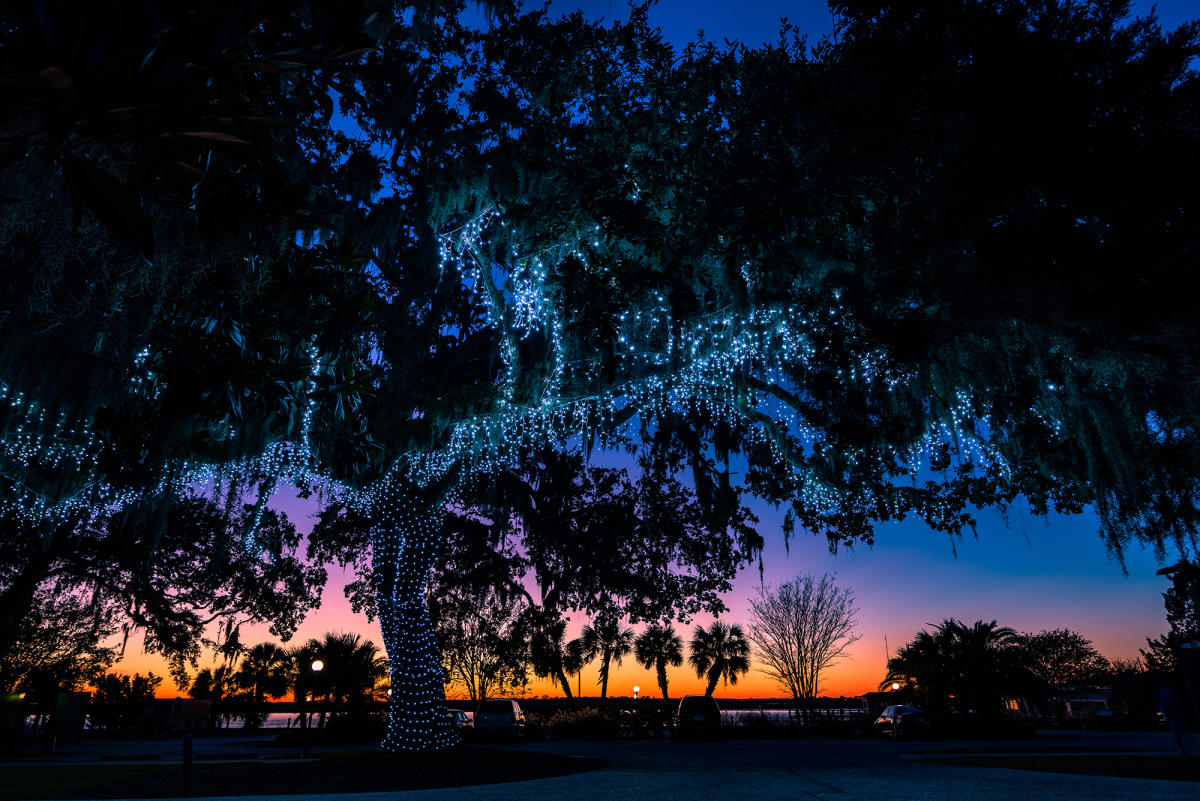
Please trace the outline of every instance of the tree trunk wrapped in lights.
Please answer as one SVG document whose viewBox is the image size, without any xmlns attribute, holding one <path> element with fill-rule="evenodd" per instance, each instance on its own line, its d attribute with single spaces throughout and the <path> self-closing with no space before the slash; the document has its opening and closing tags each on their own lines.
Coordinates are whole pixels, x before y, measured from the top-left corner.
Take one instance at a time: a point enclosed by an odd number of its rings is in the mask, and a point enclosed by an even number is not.
<svg viewBox="0 0 1200 801">
<path fill-rule="evenodd" d="M 445 712 L 445 698 L 440 653 L 425 599 L 425 588 L 439 551 L 442 535 L 443 512 L 438 505 L 430 506 L 410 488 L 393 480 L 377 495 L 371 537 L 375 588 L 382 635 L 389 660 L 391 692 L 387 733 L 382 746 L 389 751 L 438 751 L 452 746 L 458 741 Z"/>
</svg>

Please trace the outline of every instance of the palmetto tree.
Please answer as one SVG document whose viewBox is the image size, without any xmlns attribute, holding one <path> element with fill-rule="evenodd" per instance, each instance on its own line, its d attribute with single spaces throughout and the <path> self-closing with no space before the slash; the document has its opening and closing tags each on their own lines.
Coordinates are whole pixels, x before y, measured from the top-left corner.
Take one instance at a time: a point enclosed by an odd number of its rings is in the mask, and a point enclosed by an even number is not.
<svg viewBox="0 0 1200 801">
<path fill-rule="evenodd" d="M 358 707 L 375 698 L 379 687 L 387 675 L 387 662 L 374 642 L 363 639 L 359 634 L 327 632 L 321 640 L 311 639 L 306 647 L 314 657 L 324 663 L 323 669 L 318 675 L 315 689 L 335 703 L 341 703 L 351 707 Z"/>
<path fill-rule="evenodd" d="M 310 695 L 314 697 L 320 694 L 316 687 L 316 678 L 311 666 L 317 658 L 314 646 L 315 640 L 311 640 L 306 643 L 295 645 L 283 651 L 288 665 L 289 679 L 294 701 L 300 705 L 302 725 L 307 725 L 304 708 L 304 704 Z"/>
<path fill-rule="evenodd" d="M 647 627 L 637 639 L 635 645 L 635 657 L 640 664 L 647 668 L 656 669 L 658 683 L 664 700 L 669 700 L 666 666 L 680 666 L 683 661 L 683 641 L 671 624 L 660 624 L 656 623 Z"/>
<path fill-rule="evenodd" d="M 688 660 L 698 677 L 707 679 L 706 695 L 711 697 L 719 680 L 736 685 L 738 678 L 748 672 L 750 667 L 750 644 L 739 624 L 727 625 L 718 620 L 713 622 L 708 629 L 697 625 L 690 643 L 690 655 Z"/>
<path fill-rule="evenodd" d="M 293 678 L 292 663 L 286 651 L 273 643 L 261 643 L 250 648 L 243 657 L 235 678 L 237 685 L 247 694 L 249 703 L 246 718 L 246 728 L 258 728 L 265 716 L 261 709 L 266 697 L 280 698 L 287 693 Z"/>
<path fill-rule="evenodd" d="M 211 668 L 205 668 L 200 670 L 193 679 L 188 690 L 189 697 L 200 699 L 211 699 L 214 703 L 214 708 L 218 705 L 221 699 L 230 693 L 234 686 L 234 671 L 229 665 L 218 665 Z"/>
<path fill-rule="evenodd" d="M 234 692 L 236 686 L 234 666 L 228 664 L 220 664 L 212 667 L 201 669 L 194 678 L 188 690 L 189 697 L 211 700 L 209 726 L 217 726 L 219 720 L 224 719 L 228 722 L 231 714 L 226 708 L 225 700 Z"/>
<path fill-rule="evenodd" d="M 562 661 L 564 671 L 568 676 L 577 676 L 577 682 L 581 683 L 580 680 L 582 669 L 589 660 L 586 656 L 581 638 L 574 638 L 564 646 Z M 581 696 L 581 686 L 577 685 L 577 694 Z"/>
<path fill-rule="evenodd" d="M 932 711 L 947 709 L 954 698 L 962 710 L 973 710 L 983 719 L 999 716 L 1003 698 L 1041 695 L 1045 687 L 1034 669 L 1034 660 L 1024 646 L 1023 639 L 1014 629 L 997 626 L 996 621 L 978 621 L 969 626 L 955 619 L 947 619 L 930 631 L 921 631 L 888 662 L 888 673 L 881 686 L 897 682 L 909 688 L 915 699 Z"/>
<path fill-rule="evenodd" d="M 599 656 L 601 661 L 599 680 L 601 687 L 601 700 L 606 699 L 611 662 L 615 661 L 618 667 L 622 664 L 622 658 L 633 650 L 635 635 L 633 629 L 627 626 L 623 626 L 615 613 L 603 613 L 590 625 L 585 625 L 582 630 L 580 640 L 584 657 L 588 661 Z"/>
<path fill-rule="evenodd" d="M 540 609 L 532 619 L 529 656 L 530 663 L 535 675 L 540 678 L 550 678 L 558 682 L 567 698 L 572 698 L 568 675 L 577 672 L 582 666 L 581 662 L 576 667 L 573 661 L 570 666 L 575 669 L 568 669 L 570 658 L 568 651 L 568 643 L 565 638 L 566 621 L 559 619 L 546 620 Z"/>
</svg>

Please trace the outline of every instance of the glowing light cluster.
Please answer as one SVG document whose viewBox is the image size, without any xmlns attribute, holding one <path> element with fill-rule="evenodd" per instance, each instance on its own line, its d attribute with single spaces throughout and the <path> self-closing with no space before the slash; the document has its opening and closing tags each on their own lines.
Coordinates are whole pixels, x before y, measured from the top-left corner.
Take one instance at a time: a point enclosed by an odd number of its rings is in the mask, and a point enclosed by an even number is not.
<svg viewBox="0 0 1200 801">
<path fill-rule="evenodd" d="M 442 526 L 442 510 L 424 508 L 416 496 L 398 484 L 388 484 L 379 495 L 372 511 L 374 523 L 370 531 L 374 564 L 373 581 L 383 637 L 388 655 L 392 691 L 387 733 L 383 746 L 389 750 L 420 751 L 445 749 L 457 742 L 457 735 L 445 713 L 445 698 L 440 654 L 424 596 L 425 587 L 438 555 Z"/>
<path fill-rule="evenodd" d="M 434 452 L 405 454 L 397 464 L 402 473 L 423 485 L 455 466 L 466 473 L 487 472 L 512 461 L 539 442 L 573 436 L 594 437 L 612 433 L 616 420 L 653 419 L 671 411 L 744 424 L 747 446 L 764 446 L 778 464 L 791 471 L 794 490 L 807 507 L 826 514 L 858 500 L 803 466 L 801 457 L 819 448 L 839 448 L 822 428 L 809 422 L 786 397 L 802 400 L 809 369 L 820 370 L 827 342 L 845 336 L 849 323 L 836 295 L 828 308 L 803 310 L 791 305 L 760 307 L 741 312 L 716 312 L 686 321 L 673 319 L 665 296 L 655 291 L 633 299 L 616 320 L 615 369 L 599 354 L 567 354 L 563 336 L 566 310 L 553 301 L 555 275 L 570 274 L 569 258 L 586 267 L 600 262 L 589 254 L 602 243 L 592 231 L 538 253 L 522 253 L 509 243 L 512 235 L 493 208 L 441 238 L 442 270 L 457 270 L 487 310 L 487 319 L 501 337 L 506 369 L 492 412 L 457 422 L 444 447 Z M 986 404 L 959 391 L 940 411 L 926 407 L 926 429 L 915 441 L 877 453 L 850 450 L 842 454 L 850 462 L 881 458 L 902 463 L 915 480 L 931 448 L 947 442 L 960 459 L 982 466 L 996 463 L 1006 472 L 1002 455 L 990 439 Z M 539 330 L 550 344 L 543 380 L 545 388 L 535 403 L 513 403 L 519 374 L 516 365 L 517 342 Z M 880 350 L 866 348 L 837 373 L 838 379 L 856 385 L 878 384 L 890 391 L 902 390 L 914 377 L 893 366 Z M 751 271 L 744 265 L 742 272 L 748 284 Z M 899 504 L 898 496 L 883 503 Z"/>
</svg>

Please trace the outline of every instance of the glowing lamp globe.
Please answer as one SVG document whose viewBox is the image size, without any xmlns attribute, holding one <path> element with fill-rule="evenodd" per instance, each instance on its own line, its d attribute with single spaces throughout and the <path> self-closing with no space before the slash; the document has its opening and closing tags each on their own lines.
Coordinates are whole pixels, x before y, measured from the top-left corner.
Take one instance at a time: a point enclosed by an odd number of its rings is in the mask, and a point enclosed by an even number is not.
<svg viewBox="0 0 1200 801">
<path fill-rule="evenodd" d="M 318 659 L 312 662 L 311 669 L 315 672 L 319 672 L 323 670 L 324 666 L 323 661 Z"/>
</svg>

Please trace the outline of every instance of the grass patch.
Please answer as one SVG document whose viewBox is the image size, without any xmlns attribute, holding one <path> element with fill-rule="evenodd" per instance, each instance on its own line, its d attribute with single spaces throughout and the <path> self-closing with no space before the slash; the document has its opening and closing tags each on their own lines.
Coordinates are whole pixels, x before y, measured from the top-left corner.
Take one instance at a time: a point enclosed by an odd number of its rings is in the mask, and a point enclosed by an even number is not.
<svg viewBox="0 0 1200 801">
<path fill-rule="evenodd" d="M 371 752 L 360 752 L 323 755 L 309 762 L 273 763 L 264 761 L 230 764 L 194 764 L 189 794 L 193 796 L 227 796 L 277 794 L 349 793 L 438 788 L 536 779 L 606 768 L 609 761 L 463 746 L 443 754 L 414 756 Z M 181 795 L 182 767 L 177 765 L 58 765 L 14 766 L 0 766 L 0 800 L 149 798 Z"/>
<path fill-rule="evenodd" d="M 923 761 L 959 766 L 1004 768 L 1095 776 L 1200 782 L 1200 755 L 1099 755 L 991 756 L 940 757 Z"/>
</svg>

